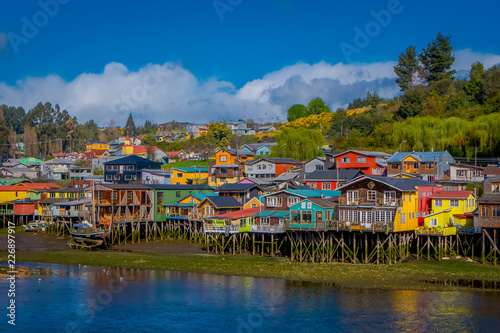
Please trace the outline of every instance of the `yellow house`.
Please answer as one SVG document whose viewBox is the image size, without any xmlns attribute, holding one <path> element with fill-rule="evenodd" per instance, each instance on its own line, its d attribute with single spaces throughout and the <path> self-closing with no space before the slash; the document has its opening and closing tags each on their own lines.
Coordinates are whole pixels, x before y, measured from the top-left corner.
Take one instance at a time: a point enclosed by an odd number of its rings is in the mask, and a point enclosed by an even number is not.
<svg viewBox="0 0 500 333">
<path fill-rule="evenodd" d="M 91 143 L 86 145 L 86 151 L 97 150 L 108 150 L 110 149 L 110 145 L 107 143 L 97 142 L 95 143 Z"/>
<path fill-rule="evenodd" d="M 215 153 L 215 161 L 211 162 L 209 165 L 210 172 L 208 182 L 208 186 L 216 187 L 228 183 L 235 183 L 243 178 L 243 172 L 240 168 L 240 164 L 254 159 L 254 154 L 249 152 L 246 150 L 241 150 L 221 148 Z"/>
<path fill-rule="evenodd" d="M 39 199 L 39 192 L 35 189 L 25 186 L 0 186 L 0 202 L 6 202 L 11 201 L 28 198 L 35 199 L 33 200 Z"/>
<path fill-rule="evenodd" d="M 198 184 L 202 183 L 207 180 L 208 174 L 208 169 L 204 167 L 194 167 L 188 168 L 180 167 L 176 167 L 171 169 L 171 184 L 176 185 L 187 185 Z"/>
<path fill-rule="evenodd" d="M 473 222 L 472 213 L 476 207 L 476 202 L 474 194 L 472 191 L 442 191 L 436 193 L 431 197 L 432 203 L 431 213 L 424 218 L 424 226 L 418 229 L 418 233 L 432 233 L 446 235 L 456 235 L 457 226 L 462 226 L 473 227 Z"/>
</svg>

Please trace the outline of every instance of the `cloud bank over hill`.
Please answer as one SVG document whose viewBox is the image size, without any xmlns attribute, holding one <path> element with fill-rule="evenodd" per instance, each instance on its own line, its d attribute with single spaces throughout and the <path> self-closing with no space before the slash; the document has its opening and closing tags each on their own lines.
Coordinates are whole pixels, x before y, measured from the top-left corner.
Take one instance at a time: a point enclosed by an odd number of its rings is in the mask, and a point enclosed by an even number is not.
<svg viewBox="0 0 500 333">
<path fill-rule="evenodd" d="M 18 81 L 12 86 L 0 82 L 0 104 L 25 107 L 26 112 L 40 102 L 50 102 L 59 105 L 78 118 L 79 124 L 93 118 L 101 127 L 113 122 L 117 125 L 124 126 L 129 113 L 132 113 L 137 126 L 147 120 L 160 123 L 172 121 L 205 122 L 224 119 L 230 121 L 241 119 L 286 120 L 286 110 L 293 104 L 307 104 L 312 98 L 319 97 L 325 100 L 334 110 L 340 107 L 344 107 L 355 98 L 362 98 L 369 92 L 376 91 L 381 97 L 390 98 L 399 94 L 399 89 L 394 82 L 395 76 L 393 69 L 395 62 L 361 63 L 349 64 L 320 62 L 315 64 L 298 63 L 281 69 L 249 82 L 239 89 L 230 82 L 212 78 L 201 80 L 179 63 L 168 62 L 162 65 L 150 64 L 136 71 L 130 71 L 125 65 L 118 63 L 108 63 L 102 73 L 83 73 L 71 81 L 66 81 L 56 74 L 43 77 L 30 77 Z M 483 54 L 466 49 L 456 52 L 455 70 L 468 71 L 473 61 L 481 61 L 488 67 L 500 62 L 500 56 L 492 54 Z"/>
</svg>

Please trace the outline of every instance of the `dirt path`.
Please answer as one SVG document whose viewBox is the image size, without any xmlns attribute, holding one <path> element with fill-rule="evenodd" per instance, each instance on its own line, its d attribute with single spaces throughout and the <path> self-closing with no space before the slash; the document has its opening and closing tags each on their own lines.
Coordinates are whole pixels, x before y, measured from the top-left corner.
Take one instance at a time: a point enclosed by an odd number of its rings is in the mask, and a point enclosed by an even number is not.
<svg viewBox="0 0 500 333">
<path fill-rule="evenodd" d="M 116 245 L 110 248 L 114 250 L 137 252 L 165 253 L 180 254 L 200 254 L 205 253 L 202 248 L 203 246 L 199 244 L 194 244 L 184 240 L 148 241 L 141 240 L 140 243 Z M 69 236 L 59 237 L 38 232 L 34 233 L 19 232 L 15 234 L 16 250 L 66 250 L 70 248 L 67 243 L 71 240 Z M 7 250 L 7 234 L 0 234 L 0 251 Z"/>
</svg>

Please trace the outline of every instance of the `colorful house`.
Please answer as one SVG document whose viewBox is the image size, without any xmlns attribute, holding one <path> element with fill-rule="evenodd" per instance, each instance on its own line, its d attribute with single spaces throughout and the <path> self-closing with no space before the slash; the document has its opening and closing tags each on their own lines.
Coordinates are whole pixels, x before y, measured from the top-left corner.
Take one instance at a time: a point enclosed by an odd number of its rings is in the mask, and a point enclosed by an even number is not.
<svg viewBox="0 0 500 333">
<path fill-rule="evenodd" d="M 334 199 L 310 198 L 312 199 L 306 199 L 290 207 L 289 218 L 289 222 L 286 228 L 292 230 L 321 230 L 323 231 L 333 227 L 333 220 L 338 214 L 338 201 Z"/>
<path fill-rule="evenodd" d="M 218 215 L 229 213 L 241 210 L 243 205 L 237 200 L 233 197 L 229 196 L 207 196 L 197 205 L 196 210 L 200 218 L 212 217 Z"/>
<path fill-rule="evenodd" d="M 232 197 L 234 198 L 243 205 L 245 204 L 253 198 L 257 197 L 262 196 L 264 192 L 262 188 L 258 185 L 254 183 L 240 183 L 236 184 L 226 184 L 222 185 L 214 190 L 222 197 Z"/>
<path fill-rule="evenodd" d="M 382 176 L 386 174 L 387 168 L 387 161 L 391 155 L 386 153 L 381 152 L 359 151 L 350 150 L 334 156 L 336 168 L 340 170 L 355 170 L 362 171 L 364 174 L 369 175 Z"/>
<path fill-rule="evenodd" d="M 254 197 L 248 201 L 244 204 L 243 209 L 256 208 L 265 206 L 264 205 L 264 198 L 260 197 Z"/>
<path fill-rule="evenodd" d="M 218 233 L 231 234 L 251 231 L 251 226 L 254 224 L 255 216 L 259 211 L 259 208 L 249 208 L 251 209 L 241 210 L 235 211 L 205 218 L 204 219 L 204 224 L 203 229 L 205 233 Z"/>
<path fill-rule="evenodd" d="M 266 179 L 271 178 L 275 178 L 283 173 L 291 171 L 297 163 L 297 161 L 292 159 L 284 158 L 263 158 L 250 161 L 244 163 L 245 171 L 245 176 L 251 178 L 262 178 Z"/>
<path fill-rule="evenodd" d="M 418 188 L 422 186 L 434 186 L 430 183 L 419 179 L 413 179 L 372 176 L 365 175 L 357 178 L 347 183 L 338 189 L 342 193 L 339 199 L 339 223 L 344 229 L 355 230 L 392 231 L 396 232 L 403 231 L 411 231 L 418 227 Z"/>
<path fill-rule="evenodd" d="M 314 171 L 306 176 L 305 180 L 307 186 L 314 189 L 325 190 L 335 190 L 336 188 L 357 177 L 363 175 L 363 172 L 356 170 L 339 169 L 335 170 L 322 170 Z"/>
<path fill-rule="evenodd" d="M 424 226 L 417 228 L 416 233 L 421 234 L 455 235 L 457 232 L 457 227 L 473 227 L 473 220 L 472 213 L 476 208 L 475 197 L 473 191 L 441 191 L 433 194 L 431 198 L 432 202 L 432 209 L 430 214 L 424 217 Z"/>
<path fill-rule="evenodd" d="M 172 184 L 181 185 L 185 185 L 200 184 L 206 182 L 208 177 L 208 169 L 200 166 L 201 167 L 176 167 L 171 170 L 170 180 Z"/>
<path fill-rule="evenodd" d="M 477 200 L 479 208 L 478 227 L 492 229 L 496 231 L 496 229 L 500 228 L 500 177 L 494 177 L 490 178 L 486 178 L 484 184 L 484 195 Z"/>
<path fill-rule="evenodd" d="M 387 161 L 388 165 L 387 174 L 390 177 L 403 174 L 420 175 L 423 179 L 428 181 L 437 180 L 442 180 L 450 169 L 450 164 L 455 163 L 455 159 L 446 151 L 441 152 L 399 152 L 392 155 Z"/>
<path fill-rule="evenodd" d="M 218 193 L 193 193 L 180 200 L 175 203 L 164 204 L 165 210 L 165 215 L 166 219 L 183 219 L 187 220 L 191 217 L 195 219 L 196 207 L 205 197 L 210 196 L 218 196 Z"/>
<path fill-rule="evenodd" d="M 254 154 L 256 156 L 263 156 L 270 155 L 271 153 L 271 147 L 275 146 L 278 144 L 276 143 L 259 143 L 257 144 L 247 144 L 241 147 L 241 150 L 245 150 L 249 152 Z"/>
<path fill-rule="evenodd" d="M 285 232 L 285 225 L 289 218 L 289 211 L 267 210 L 261 210 L 255 216 L 254 224 L 251 227 L 251 231 L 257 233 L 273 233 L 273 234 Z"/>
<path fill-rule="evenodd" d="M 246 150 L 238 150 L 221 148 L 215 152 L 215 160 L 209 164 L 209 180 L 208 182 L 209 186 L 217 186 L 228 183 L 235 183 L 244 178 L 244 173 L 240 165 L 241 162 L 246 162 L 254 159 L 254 155 Z"/>
<path fill-rule="evenodd" d="M 118 184 L 126 184 L 140 179 L 142 175 L 142 170 L 147 169 L 161 169 L 161 163 L 157 162 L 134 155 L 124 157 L 104 162 L 104 178 L 106 182 L 112 182 Z"/>
</svg>

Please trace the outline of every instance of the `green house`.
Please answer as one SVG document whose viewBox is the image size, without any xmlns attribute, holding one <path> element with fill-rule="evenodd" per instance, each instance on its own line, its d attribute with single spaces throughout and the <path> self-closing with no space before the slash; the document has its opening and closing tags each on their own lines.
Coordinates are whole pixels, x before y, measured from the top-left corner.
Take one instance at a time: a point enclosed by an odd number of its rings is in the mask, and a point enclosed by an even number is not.
<svg viewBox="0 0 500 333">
<path fill-rule="evenodd" d="M 214 189 L 211 187 L 203 185 L 179 185 L 162 184 L 158 185 L 148 185 L 154 189 L 154 221 L 159 222 L 166 221 L 165 210 L 165 205 L 177 203 L 177 202 L 191 194 L 198 193 L 214 193 Z"/>
<path fill-rule="evenodd" d="M 337 219 L 338 211 L 338 199 L 309 198 L 290 207 L 289 220 L 286 230 L 325 230 L 329 228 L 334 219 Z"/>
</svg>

